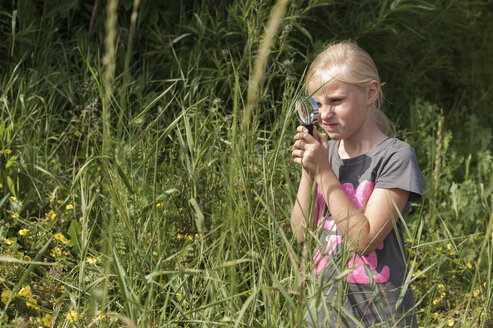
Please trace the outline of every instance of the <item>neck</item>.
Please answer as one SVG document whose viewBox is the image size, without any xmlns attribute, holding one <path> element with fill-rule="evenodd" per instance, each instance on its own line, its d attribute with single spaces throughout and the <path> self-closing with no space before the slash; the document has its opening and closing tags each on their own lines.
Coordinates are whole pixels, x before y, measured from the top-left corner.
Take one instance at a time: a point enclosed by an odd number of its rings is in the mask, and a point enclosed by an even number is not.
<svg viewBox="0 0 493 328">
<path fill-rule="evenodd" d="M 372 129 L 363 134 L 359 134 L 359 135 L 349 139 L 342 139 L 339 146 L 339 157 L 344 159 L 356 157 L 363 154 L 367 152 L 376 146 L 388 137 L 375 125 Z"/>
</svg>

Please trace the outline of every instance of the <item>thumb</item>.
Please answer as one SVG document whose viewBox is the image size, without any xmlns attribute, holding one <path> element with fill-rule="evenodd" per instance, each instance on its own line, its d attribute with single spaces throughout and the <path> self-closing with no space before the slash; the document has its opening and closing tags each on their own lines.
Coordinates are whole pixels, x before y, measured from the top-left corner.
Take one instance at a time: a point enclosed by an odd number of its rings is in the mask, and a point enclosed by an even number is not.
<svg viewBox="0 0 493 328">
<path fill-rule="evenodd" d="M 327 136 L 326 134 L 322 132 L 318 132 L 318 130 L 316 126 L 314 126 L 314 132 L 313 134 L 316 139 L 321 143 L 325 142 L 323 141 L 327 142 Z"/>
<path fill-rule="evenodd" d="M 318 138 L 320 143 L 324 148 L 328 148 L 328 138 L 326 134 L 324 133 L 319 133 L 317 130 Z"/>
</svg>

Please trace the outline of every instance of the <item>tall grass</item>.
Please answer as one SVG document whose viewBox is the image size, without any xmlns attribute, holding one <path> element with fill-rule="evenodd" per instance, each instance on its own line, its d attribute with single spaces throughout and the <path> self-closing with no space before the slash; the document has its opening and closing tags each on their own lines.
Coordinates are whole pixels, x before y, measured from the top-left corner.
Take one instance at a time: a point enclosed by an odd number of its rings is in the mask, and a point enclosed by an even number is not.
<svg viewBox="0 0 493 328">
<path fill-rule="evenodd" d="M 57 9 L 24 1 L 1 8 L 2 30 L 8 42 L 1 42 L 0 143 L 0 231 L 2 310 L 5 326 L 194 327 L 300 327 L 307 313 L 323 303 L 320 282 L 312 273 L 313 248 L 317 242 L 315 231 L 304 249 L 292 237 L 289 220 L 299 178 L 298 168 L 289 159 L 296 123 L 292 110 L 304 69 L 325 41 L 350 38 L 368 46 L 388 82 L 387 111 L 400 125 L 398 136 L 414 146 L 427 180 L 424 202 L 414 206 L 406 222 L 406 241 L 411 269 L 406 284 L 414 289 L 420 326 L 488 327 L 492 322 L 492 305 L 493 221 L 491 131 L 486 122 L 491 91 L 484 81 L 491 81 L 475 68 L 469 72 L 475 103 L 462 96 L 449 100 L 462 82 L 453 85 L 443 99 L 429 92 L 432 79 L 436 90 L 448 90 L 452 69 L 465 70 L 475 65 L 468 58 L 485 58 L 486 71 L 491 70 L 483 43 L 477 52 L 463 52 L 462 66 L 451 66 L 460 57 L 451 51 L 440 57 L 434 56 L 462 36 L 441 31 L 443 23 L 454 31 L 474 31 L 492 39 L 483 29 L 492 29 L 486 5 L 453 1 L 445 7 L 429 2 L 278 2 L 246 1 L 214 5 L 197 1 L 159 5 L 144 1 L 108 1 L 108 7 L 95 8 L 106 17 L 95 22 L 96 33 L 92 39 L 85 38 L 93 8 L 76 7 L 71 1 L 62 1 Z M 407 51 L 414 39 L 425 40 L 428 29 L 443 32 L 444 42 L 420 48 L 415 57 Z M 464 113 L 475 113 L 460 123 L 450 118 L 455 114 L 465 118 Z M 439 15 L 424 26 L 412 24 Z M 402 65 L 417 60 L 407 68 L 403 77 Z M 390 47 L 402 55 L 390 57 Z M 28 5 L 42 13 L 37 16 Z"/>
</svg>

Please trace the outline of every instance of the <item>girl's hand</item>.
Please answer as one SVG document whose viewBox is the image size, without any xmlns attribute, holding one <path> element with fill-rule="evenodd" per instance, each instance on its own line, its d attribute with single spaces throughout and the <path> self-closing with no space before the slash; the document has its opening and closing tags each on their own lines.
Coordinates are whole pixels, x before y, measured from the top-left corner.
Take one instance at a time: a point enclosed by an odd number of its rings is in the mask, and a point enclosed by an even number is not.
<svg viewBox="0 0 493 328">
<path fill-rule="evenodd" d="M 314 177 L 322 171 L 331 169 L 328 158 L 329 150 L 327 136 L 323 133 L 319 133 L 315 126 L 313 132 L 313 136 L 310 135 L 305 127 L 299 126 L 297 129 L 298 133 L 294 136 L 295 142 L 293 146 L 292 156 L 295 163 L 301 164 L 304 169 L 313 177 Z"/>
</svg>

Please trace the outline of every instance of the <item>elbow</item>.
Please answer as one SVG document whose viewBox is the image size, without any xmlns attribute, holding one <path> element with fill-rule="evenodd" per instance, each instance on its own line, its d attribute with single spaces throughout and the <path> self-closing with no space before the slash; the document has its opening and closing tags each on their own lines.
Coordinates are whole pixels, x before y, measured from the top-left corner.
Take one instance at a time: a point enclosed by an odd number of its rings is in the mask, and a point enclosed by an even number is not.
<svg viewBox="0 0 493 328">
<path fill-rule="evenodd" d="M 302 224 L 297 224 L 293 222 L 291 224 L 291 228 L 298 242 L 303 242 L 304 240 L 305 230 Z"/>
<path fill-rule="evenodd" d="M 373 252 L 380 246 L 370 242 L 363 242 L 358 245 L 358 252 L 363 256 L 367 256 Z"/>
<path fill-rule="evenodd" d="M 367 247 L 360 247 L 358 250 L 359 254 L 361 254 L 363 256 L 368 256 L 371 252 L 375 251 Z"/>
</svg>

